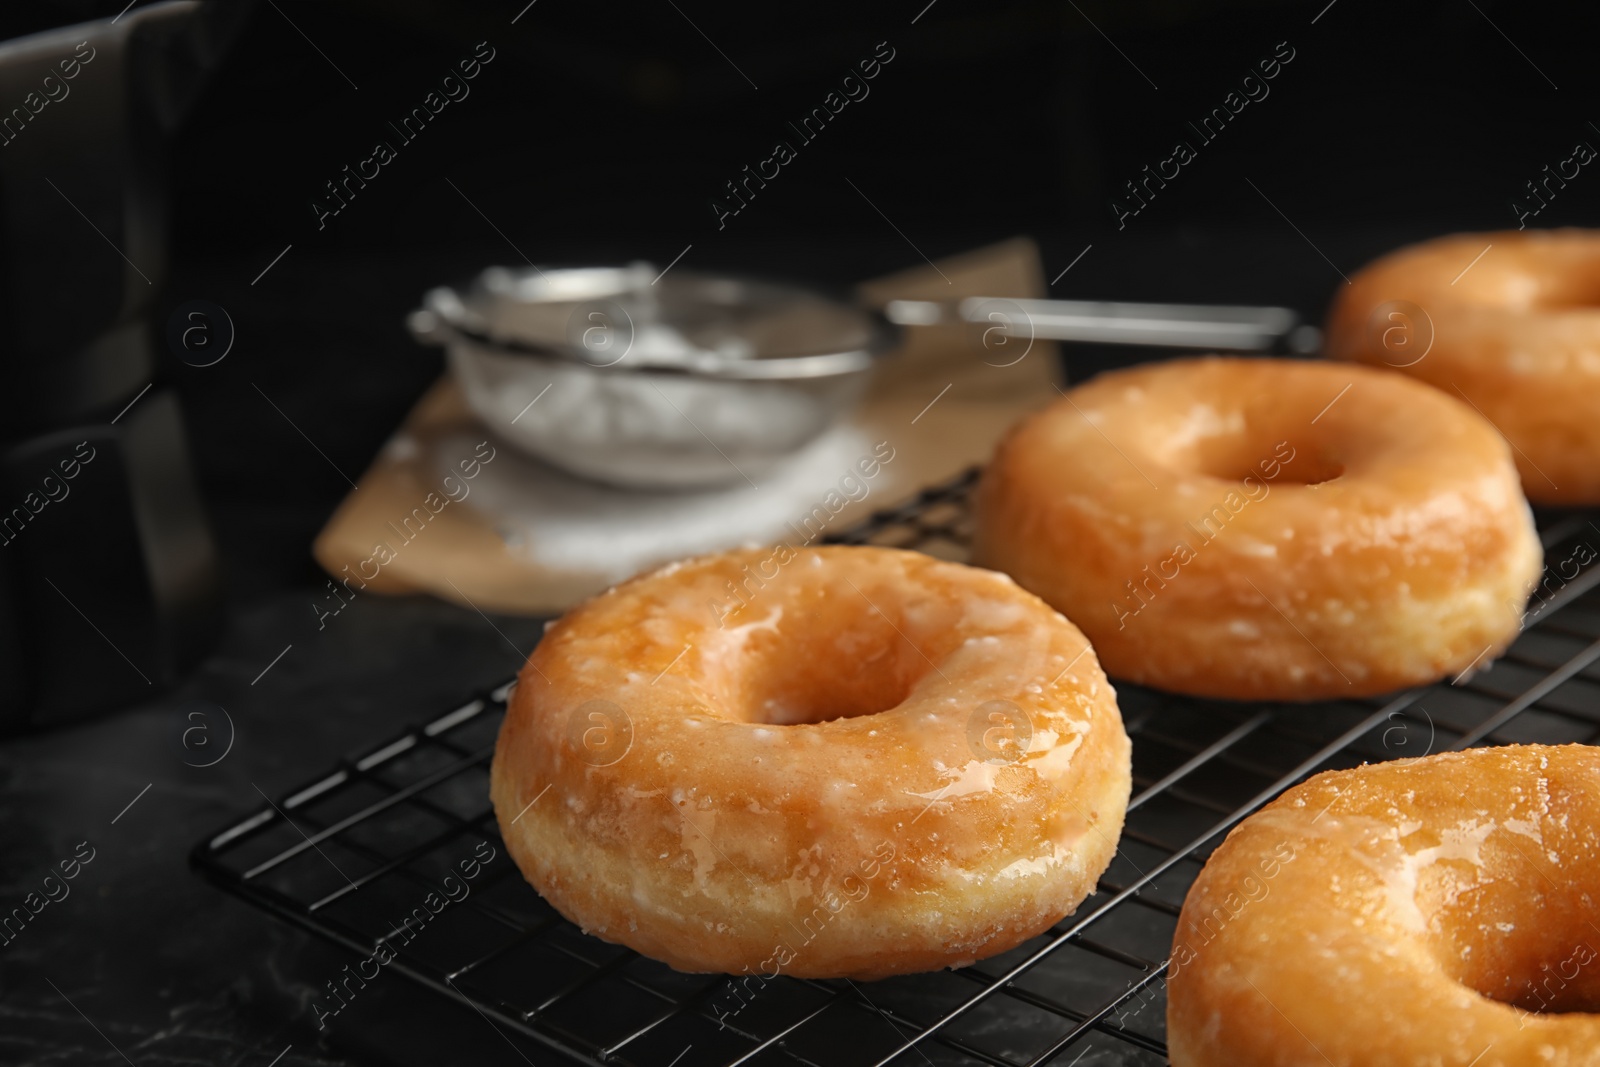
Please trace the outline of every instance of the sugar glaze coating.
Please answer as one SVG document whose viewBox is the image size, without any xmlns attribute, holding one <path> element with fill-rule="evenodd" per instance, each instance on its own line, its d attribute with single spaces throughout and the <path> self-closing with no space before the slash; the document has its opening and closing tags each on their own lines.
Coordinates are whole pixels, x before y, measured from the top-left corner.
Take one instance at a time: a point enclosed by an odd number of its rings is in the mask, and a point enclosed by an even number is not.
<svg viewBox="0 0 1600 1067">
<path fill-rule="evenodd" d="M 589 932 L 685 970 L 869 978 L 971 963 L 1034 937 L 1078 907 L 1112 858 L 1130 791 L 1129 747 L 1112 690 L 1079 629 L 1003 575 L 904 551 L 864 547 L 744 550 L 690 560 L 629 581 L 581 605 L 551 627 L 520 676 L 493 759 L 491 793 L 509 851 L 527 878 L 558 910 Z"/>
</svg>

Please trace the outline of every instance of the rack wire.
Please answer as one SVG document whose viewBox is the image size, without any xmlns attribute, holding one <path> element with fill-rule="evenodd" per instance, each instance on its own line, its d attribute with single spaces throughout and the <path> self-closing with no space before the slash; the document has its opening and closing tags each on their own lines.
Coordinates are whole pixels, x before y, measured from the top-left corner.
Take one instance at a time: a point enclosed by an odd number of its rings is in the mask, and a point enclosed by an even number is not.
<svg viewBox="0 0 1600 1067">
<path fill-rule="evenodd" d="M 195 846 L 192 863 L 221 888 L 360 957 L 393 953 L 384 967 L 454 1000 L 465 999 L 499 1026 L 520 1032 L 580 1063 L 641 1067 L 732 1067 L 749 1064 L 854 1067 L 1164 1064 L 1165 970 L 1182 900 L 1212 850 L 1233 825 L 1292 785 L 1319 771 L 1482 744 L 1596 742 L 1600 737 L 1600 528 L 1587 513 L 1554 512 L 1538 516 L 1548 564 L 1518 640 L 1504 656 L 1467 677 L 1377 699 L 1295 705 L 1193 700 L 1119 683 L 1119 702 L 1133 745 L 1134 793 L 1116 858 L 1090 898 L 1053 930 L 1005 954 L 967 968 L 866 983 L 780 978 L 739 994 L 728 976 L 686 974 L 585 935 L 561 918 L 526 884 L 507 858 L 488 801 L 488 767 L 510 682 L 346 760 Z M 949 560 L 967 557 L 974 469 L 829 540 L 917 549 Z M 488 842 L 498 857 L 466 879 L 478 842 Z"/>
</svg>

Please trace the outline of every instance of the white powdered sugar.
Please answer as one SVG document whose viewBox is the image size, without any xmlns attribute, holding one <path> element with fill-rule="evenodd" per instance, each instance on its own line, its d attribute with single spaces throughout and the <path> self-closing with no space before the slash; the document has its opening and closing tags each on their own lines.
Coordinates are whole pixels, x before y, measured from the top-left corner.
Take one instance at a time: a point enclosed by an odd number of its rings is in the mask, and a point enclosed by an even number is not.
<svg viewBox="0 0 1600 1067">
<path fill-rule="evenodd" d="M 801 529 L 799 524 L 837 492 L 842 475 L 854 476 L 859 459 L 872 454 L 872 443 L 858 428 L 840 423 L 799 451 L 785 464 L 760 476 L 757 489 L 742 480 L 729 486 L 683 491 L 627 490 L 584 481 L 503 446 L 495 464 L 483 466 L 467 504 L 489 518 L 511 551 L 535 565 L 555 570 L 590 573 L 615 582 L 651 566 L 687 556 L 753 543 L 802 542 L 817 525 Z M 453 470 L 459 460 L 471 456 L 478 437 L 460 433 L 439 441 L 432 458 L 437 469 Z"/>
</svg>

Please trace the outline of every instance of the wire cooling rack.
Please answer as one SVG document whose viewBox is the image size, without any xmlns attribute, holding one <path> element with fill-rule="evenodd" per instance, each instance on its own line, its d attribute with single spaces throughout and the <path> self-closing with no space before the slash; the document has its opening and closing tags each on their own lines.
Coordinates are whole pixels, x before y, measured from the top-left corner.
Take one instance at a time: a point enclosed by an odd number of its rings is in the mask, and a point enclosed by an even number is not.
<svg viewBox="0 0 1600 1067">
<path fill-rule="evenodd" d="M 488 801 L 488 766 L 510 683 L 356 755 L 196 846 L 192 862 L 221 888 L 351 951 L 369 977 L 375 955 L 394 954 L 385 967 L 451 998 L 466 998 L 486 1016 L 582 1063 L 687 1067 L 798 1064 L 820 1067 L 1094 1065 L 1164 1063 L 1165 968 L 1183 897 L 1226 830 L 1293 784 L 1320 770 L 1484 744 L 1595 742 L 1600 736 L 1600 574 L 1600 529 L 1588 515 L 1563 512 L 1539 516 L 1548 564 L 1522 633 L 1508 654 L 1471 677 L 1377 699 L 1301 705 L 1200 701 L 1118 684 L 1119 701 L 1133 745 L 1134 791 L 1117 857 L 1090 898 L 1052 930 L 1002 956 L 968 968 L 867 983 L 780 978 L 741 996 L 727 976 L 689 975 L 584 935 L 559 917 L 520 877 L 505 854 Z M 973 470 L 830 540 L 917 549 L 949 560 L 967 557 Z M 469 866 L 479 841 L 489 841 L 498 858 L 476 870 Z"/>
</svg>

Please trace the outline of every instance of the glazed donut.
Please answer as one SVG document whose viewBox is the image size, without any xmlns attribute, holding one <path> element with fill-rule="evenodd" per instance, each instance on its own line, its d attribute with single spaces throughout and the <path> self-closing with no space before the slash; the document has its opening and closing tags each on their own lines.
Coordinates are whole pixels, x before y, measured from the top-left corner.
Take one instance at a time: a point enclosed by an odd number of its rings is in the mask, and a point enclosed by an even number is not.
<svg viewBox="0 0 1600 1067">
<path fill-rule="evenodd" d="M 1600 882 L 1600 748 L 1572 745 L 1480 749 L 1323 773 L 1289 792 L 1236 827 L 1208 861 L 1184 902 L 1168 970 L 1168 1048 L 1173 1067 L 1254 1067 L 1271 1064 L 1463 1067 L 1571 1067 L 1600 1064 L 1600 991 L 1600 936 L 1593 897 Z"/>
<path fill-rule="evenodd" d="M 1354 366 L 1282 360 L 1206 358 L 1149 365 L 1099 376 L 1024 422 L 1003 440 L 977 488 L 974 562 L 1006 572 L 1082 626 L 1111 676 L 1178 692 L 1221 698 L 1303 700 L 1375 694 L 1429 681 L 1488 661 L 1511 641 L 1543 561 L 1540 545 L 1504 440 L 1466 405 L 1399 375 Z"/>
<path fill-rule="evenodd" d="M 491 791 L 502 834 L 519 869 L 555 908 L 586 931 L 688 972 L 870 978 L 972 963 L 1038 935 L 1078 906 L 1112 858 L 1130 791 L 1129 746 L 1113 693 L 1084 637 L 1072 624 L 1004 576 L 906 551 L 866 547 L 781 547 L 697 558 L 633 579 L 579 606 L 550 628 L 518 679 L 492 762 Z"/>
<path fill-rule="evenodd" d="M 1561 504 L 1600 504 L 1600 231 L 1570 229 L 1454 235 L 1392 252 L 1357 273 L 1336 297 L 1327 325 L 1326 352 L 1332 357 L 1394 367 L 1473 404 L 1512 444 L 1526 495 L 1534 501 Z"/>
</svg>

